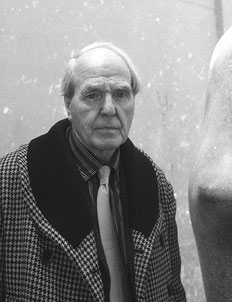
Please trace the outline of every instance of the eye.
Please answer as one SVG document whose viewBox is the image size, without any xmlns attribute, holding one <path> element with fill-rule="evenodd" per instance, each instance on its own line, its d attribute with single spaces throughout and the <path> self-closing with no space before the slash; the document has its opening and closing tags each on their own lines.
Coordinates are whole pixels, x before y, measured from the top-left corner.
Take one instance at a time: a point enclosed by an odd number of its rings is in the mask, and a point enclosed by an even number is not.
<svg viewBox="0 0 232 302">
<path fill-rule="evenodd" d="M 118 92 L 113 95 L 117 98 L 121 98 L 126 97 L 126 94 L 123 92 Z"/>
<path fill-rule="evenodd" d="M 93 99 L 96 97 L 96 94 L 93 93 L 88 95 L 87 94 L 86 98 Z"/>
<path fill-rule="evenodd" d="M 101 99 L 102 95 L 99 93 L 90 93 L 86 95 L 85 94 L 85 99 L 88 100 L 97 100 Z"/>
<path fill-rule="evenodd" d="M 113 95 L 113 96 L 116 100 L 125 101 L 129 99 L 129 94 L 125 91 L 116 91 Z"/>
</svg>

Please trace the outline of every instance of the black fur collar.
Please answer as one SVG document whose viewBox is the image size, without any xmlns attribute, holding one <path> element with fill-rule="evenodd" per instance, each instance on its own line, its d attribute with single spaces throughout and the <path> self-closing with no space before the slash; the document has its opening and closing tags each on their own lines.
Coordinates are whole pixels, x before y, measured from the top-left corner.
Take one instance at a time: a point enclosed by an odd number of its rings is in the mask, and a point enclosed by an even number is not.
<svg viewBox="0 0 232 302">
<path fill-rule="evenodd" d="M 32 140 L 29 145 L 28 150 L 28 167 L 31 186 L 38 206 L 46 218 L 61 235 L 70 243 L 75 247 L 88 235 L 93 228 L 91 213 L 84 191 L 84 187 L 85 183 L 77 170 L 72 158 L 70 149 L 66 139 L 66 130 L 70 123 L 67 119 L 58 122 L 50 129 L 48 133 Z M 130 228 L 140 231 L 148 238 L 155 224 L 159 210 L 157 181 L 155 173 L 149 159 L 145 156 L 128 140 L 121 146 L 120 161 L 120 188 L 122 201 Z"/>
</svg>

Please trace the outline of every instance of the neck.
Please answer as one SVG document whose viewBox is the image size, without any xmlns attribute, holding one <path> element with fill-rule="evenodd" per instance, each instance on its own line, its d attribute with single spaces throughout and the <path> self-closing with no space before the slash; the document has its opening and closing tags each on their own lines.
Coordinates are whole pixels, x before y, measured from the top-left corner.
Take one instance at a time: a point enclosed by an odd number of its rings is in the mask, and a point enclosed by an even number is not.
<svg viewBox="0 0 232 302">
<path fill-rule="evenodd" d="M 93 155 L 103 164 L 104 164 L 108 163 L 113 155 L 115 150 L 98 150 L 95 152 L 92 151 Z M 92 152 L 89 150 L 88 150 L 88 151 Z"/>
</svg>

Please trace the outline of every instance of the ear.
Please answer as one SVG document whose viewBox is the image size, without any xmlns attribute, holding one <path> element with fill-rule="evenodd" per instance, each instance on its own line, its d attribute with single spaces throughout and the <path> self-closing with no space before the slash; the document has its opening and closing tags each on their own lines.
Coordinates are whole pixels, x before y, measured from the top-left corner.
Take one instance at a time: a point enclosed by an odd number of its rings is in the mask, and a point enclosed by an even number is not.
<svg viewBox="0 0 232 302">
<path fill-rule="evenodd" d="M 69 120 L 71 121 L 72 118 L 71 111 L 70 107 L 72 99 L 71 99 L 66 96 L 64 96 L 64 101 L 65 107 L 68 117 Z"/>
</svg>

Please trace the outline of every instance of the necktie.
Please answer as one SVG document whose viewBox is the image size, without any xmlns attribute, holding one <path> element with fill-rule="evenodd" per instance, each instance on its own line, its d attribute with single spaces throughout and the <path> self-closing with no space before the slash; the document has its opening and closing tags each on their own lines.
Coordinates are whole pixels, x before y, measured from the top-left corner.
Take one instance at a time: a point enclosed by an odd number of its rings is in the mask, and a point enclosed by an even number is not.
<svg viewBox="0 0 232 302">
<path fill-rule="evenodd" d="M 102 166 L 99 171 L 100 186 L 99 187 L 97 197 L 97 209 L 99 228 L 103 249 L 105 254 L 106 260 L 109 270 L 111 282 L 110 293 L 110 302 L 124 302 L 128 301 L 125 296 L 127 291 L 125 288 L 125 278 L 119 246 L 118 240 L 114 223 L 110 204 L 109 183 L 110 167 L 106 166 Z"/>
</svg>

